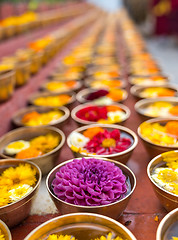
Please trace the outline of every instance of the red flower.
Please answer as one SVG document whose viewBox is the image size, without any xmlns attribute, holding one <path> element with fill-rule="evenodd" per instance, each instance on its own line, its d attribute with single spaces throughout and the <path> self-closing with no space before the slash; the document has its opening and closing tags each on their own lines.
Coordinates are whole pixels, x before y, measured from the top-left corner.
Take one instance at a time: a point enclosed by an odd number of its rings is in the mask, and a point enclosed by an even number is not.
<svg viewBox="0 0 178 240">
<path fill-rule="evenodd" d="M 131 140 L 128 138 L 122 138 L 120 135 L 120 131 L 117 129 L 116 129 L 112 131 L 104 130 L 104 132 L 101 132 L 97 134 L 85 145 L 84 149 L 85 149 L 90 153 L 94 153 L 98 155 L 108 155 L 118 153 L 123 151 L 129 148 L 131 144 Z"/>
<path fill-rule="evenodd" d="M 96 122 L 101 119 L 107 119 L 107 107 L 89 106 L 90 107 L 86 107 L 78 111 L 76 114 L 77 117 L 83 120 Z"/>
</svg>

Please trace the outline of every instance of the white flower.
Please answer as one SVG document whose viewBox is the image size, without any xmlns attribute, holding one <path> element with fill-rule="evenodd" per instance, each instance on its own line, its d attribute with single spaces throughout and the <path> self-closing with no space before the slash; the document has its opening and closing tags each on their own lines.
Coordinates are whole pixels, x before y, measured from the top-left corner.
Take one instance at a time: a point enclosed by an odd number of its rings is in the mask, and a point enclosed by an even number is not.
<svg viewBox="0 0 178 240">
<path fill-rule="evenodd" d="M 18 186 L 10 190 L 9 189 L 10 196 L 9 196 L 12 202 L 15 202 L 19 200 L 33 190 L 33 186 L 32 188 L 31 186 L 27 184 L 23 184 L 23 185 Z"/>
<path fill-rule="evenodd" d="M 71 145 L 78 148 L 82 148 L 88 143 L 90 139 L 81 134 L 77 132 L 72 132 L 70 135 L 70 141 Z"/>
<path fill-rule="evenodd" d="M 112 112 L 112 111 L 107 113 L 108 119 L 110 121 L 114 123 L 119 122 L 125 119 L 125 113 L 123 111 L 119 110 L 117 111 Z"/>
<path fill-rule="evenodd" d="M 103 97 L 102 97 L 98 99 L 94 100 L 94 103 L 100 105 L 109 105 L 113 103 L 113 100 L 112 99 L 105 96 Z"/>
</svg>

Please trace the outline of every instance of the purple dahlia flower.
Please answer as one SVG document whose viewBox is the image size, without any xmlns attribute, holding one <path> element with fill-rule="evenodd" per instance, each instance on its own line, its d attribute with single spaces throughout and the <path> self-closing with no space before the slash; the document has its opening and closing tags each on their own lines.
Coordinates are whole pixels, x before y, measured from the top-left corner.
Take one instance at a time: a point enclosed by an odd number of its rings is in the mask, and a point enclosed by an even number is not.
<svg viewBox="0 0 178 240">
<path fill-rule="evenodd" d="M 55 195 L 60 199 L 66 202 L 77 205 L 90 206 L 97 206 L 109 204 L 114 202 L 122 198 L 127 191 L 126 178 L 121 169 L 113 163 L 106 161 L 93 158 L 88 159 L 82 158 L 81 160 L 75 159 L 59 169 L 52 183 L 52 187 Z"/>
</svg>

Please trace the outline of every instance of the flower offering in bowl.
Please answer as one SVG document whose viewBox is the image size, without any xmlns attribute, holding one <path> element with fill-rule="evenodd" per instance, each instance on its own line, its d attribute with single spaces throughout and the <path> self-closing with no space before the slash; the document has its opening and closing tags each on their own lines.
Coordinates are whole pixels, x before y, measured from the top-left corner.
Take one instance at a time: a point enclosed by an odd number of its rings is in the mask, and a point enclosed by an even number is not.
<svg viewBox="0 0 178 240">
<path fill-rule="evenodd" d="M 147 173 L 150 180 L 152 184 L 154 190 L 157 196 L 161 203 L 167 211 L 170 211 L 178 207 L 178 151 L 168 151 L 170 152 L 165 152 L 159 155 L 152 159 L 147 168 Z"/>
<path fill-rule="evenodd" d="M 90 240 L 104 240 L 108 239 L 117 240 L 136 240 L 132 233 L 123 225 L 117 221 L 105 216 L 97 214 L 89 213 L 72 213 L 74 214 L 69 214 L 57 217 L 50 220 L 42 224 L 31 232 L 24 240 L 48 240 L 52 239 L 69 240 L 67 239 L 76 240 L 74 239 L 83 240 L 83 239 Z"/>
<path fill-rule="evenodd" d="M 0 239 L 3 240 L 12 240 L 12 237 L 10 231 L 5 223 L 1 220 L 0 221 Z"/>
<path fill-rule="evenodd" d="M 0 200 L 0 219 L 4 221 L 10 228 L 18 224 L 26 218 L 29 214 L 33 199 L 39 187 L 41 180 L 41 172 L 39 168 L 35 164 L 31 162 L 25 162 L 22 160 L 18 160 L 10 159 L 4 160 L 0 159 L 0 193 L 1 191 Z"/>
<path fill-rule="evenodd" d="M 41 126 L 39 127 L 25 127 L 16 129 L 9 132 L 0 138 L 0 154 L 3 158 L 7 158 L 12 157 L 15 159 L 19 159 L 28 160 L 33 162 L 37 164 L 41 169 L 43 174 L 47 174 L 54 166 L 58 159 L 59 153 L 65 141 L 65 137 L 64 133 L 60 130 L 54 127 Z"/>
<path fill-rule="evenodd" d="M 135 96 L 135 97 L 139 99 L 144 98 L 152 98 L 169 97 L 176 97 L 178 92 L 178 88 L 170 85 L 163 85 L 161 86 L 133 86 L 130 91 L 131 91 L 131 94 Z"/>
<path fill-rule="evenodd" d="M 156 235 L 156 240 L 177 240 L 178 238 L 178 228 L 177 230 L 178 222 L 178 207 L 167 214 L 161 221 L 158 227 Z"/>
<path fill-rule="evenodd" d="M 104 105 L 98 105 L 91 103 L 86 103 L 88 104 L 83 104 L 76 107 L 72 110 L 71 115 L 74 120 L 81 125 L 84 125 L 94 123 L 110 124 L 117 123 L 121 123 L 125 121 L 130 115 L 130 111 L 126 106 L 122 104 Z"/>
<path fill-rule="evenodd" d="M 118 125 L 110 124 L 92 124 L 90 125 L 81 127 L 75 130 L 69 135 L 67 139 L 67 143 L 70 148 L 73 152 L 76 157 L 87 156 L 104 157 L 108 158 L 124 163 L 126 163 L 130 157 L 133 151 L 136 146 L 138 141 L 137 137 L 135 133 L 129 129 Z"/>
<path fill-rule="evenodd" d="M 149 99 L 145 99 L 138 101 L 135 105 L 135 109 L 138 114 L 139 112 L 140 117 L 144 120 L 147 120 L 151 118 L 162 117 L 170 117 L 170 118 L 174 117 L 178 117 L 178 99 L 175 97 L 171 97 L 167 98 L 161 98 Z"/>
<path fill-rule="evenodd" d="M 122 164 L 108 159 L 104 159 L 96 157 L 91 158 L 87 157 L 88 158 L 79 158 L 66 161 L 60 164 L 49 173 L 46 182 L 48 191 L 58 210 L 63 214 L 77 212 L 90 212 L 102 214 L 117 219 L 126 207 L 136 184 L 136 180 L 134 175 L 129 168 Z"/>
<path fill-rule="evenodd" d="M 144 122 L 139 126 L 138 130 L 138 134 L 142 140 L 146 149 L 147 149 L 148 154 L 152 157 L 154 157 L 166 151 L 175 150 L 178 148 L 178 118 L 154 118 L 156 119 L 151 119 Z"/>
<path fill-rule="evenodd" d="M 0 102 L 3 102 L 7 100 L 13 95 L 15 83 L 15 71 L 7 66 L 5 65 L 0 64 Z"/>
<path fill-rule="evenodd" d="M 63 81 L 51 80 L 53 81 L 49 81 L 45 83 L 42 87 L 43 90 L 50 92 L 55 92 L 57 93 L 71 91 L 75 91 L 81 88 L 81 82 L 75 80 Z"/>
<path fill-rule="evenodd" d="M 76 96 L 77 100 L 81 103 L 83 103 L 91 101 L 97 104 L 106 105 L 112 104 L 114 102 L 120 102 L 124 101 L 127 97 L 128 95 L 125 89 L 112 89 L 114 88 L 108 89 L 92 89 L 88 88 L 80 91 Z"/>
<path fill-rule="evenodd" d="M 133 85 L 146 86 L 153 85 L 155 86 L 159 85 L 163 85 L 167 83 L 168 83 L 169 79 L 168 77 L 161 75 L 156 75 L 154 76 L 143 77 L 135 76 L 130 76 L 129 79 L 130 84 Z"/>
<path fill-rule="evenodd" d="M 30 106 L 32 107 L 27 107 L 19 110 L 12 118 L 13 123 L 17 126 L 19 127 L 24 126 L 30 126 L 34 127 L 35 126 L 48 125 L 58 127 L 64 126 L 62 125 L 65 124 L 70 115 L 70 111 L 65 106 L 53 109 L 55 108 L 46 107 L 42 107 Z"/>
<path fill-rule="evenodd" d="M 88 87 L 97 89 L 106 88 L 104 89 L 117 88 L 125 88 L 126 86 L 126 82 L 122 80 L 118 79 L 107 79 L 109 78 L 103 79 L 94 79 L 90 78 L 92 79 L 86 79 L 85 81 L 85 85 Z"/>
<path fill-rule="evenodd" d="M 64 93 L 50 93 L 44 92 L 46 93 L 37 93 L 31 96 L 29 100 L 30 103 L 36 106 L 54 107 L 60 107 L 66 105 L 66 106 L 70 106 L 75 100 L 75 94 L 73 93 L 68 93 L 70 92 Z"/>
</svg>

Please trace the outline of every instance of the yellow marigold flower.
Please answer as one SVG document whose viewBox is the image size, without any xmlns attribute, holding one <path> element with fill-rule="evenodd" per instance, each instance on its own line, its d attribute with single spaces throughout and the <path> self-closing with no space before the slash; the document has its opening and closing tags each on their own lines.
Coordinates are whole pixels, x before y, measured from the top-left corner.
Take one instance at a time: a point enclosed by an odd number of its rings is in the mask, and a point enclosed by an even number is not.
<svg viewBox="0 0 178 240">
<path fill-rule="evenodd" d="M 0 240 L 5 240 L 5 236 L 1 230 L 0 231 Z"/>
<path fill-rule="evenodd" d="M 167 163 L 166 165 L 170 168 L 174 169 L 178 169 L 178 152 L 171 151 L 169 152 L 163 153 L 162 155 L 163 161 L 167 162 Z"/>
<path fill-rule="evenodd" d="M 172 237 L 172 240 L 178 240 L 178 237 Z"/>
<path fill-rule="evenodd" d="M 0 207 L 8 205 L 10 203 L 9 194 L 7 188 L 7 187 L 2 188 L 4 187 L 0 187 L 1 196 L 0 197 Z M 1 237 L 0 239 L 1 240 Z"/>
<path fill-rule="evenodd" d="M 47 239 L 48 240 L 75 240 L 75 237 L 73 237 L 70 235 L 61 235 L 54 234 L 50 235 Z"/>
<path fill-rule="evenodd" d="M 58 145 L 60 141 L 59 137 L 52 134 L 48 134 L 44 136 L 40 136 L 35 138 L 30 141 L 31 145 L 31 147 L 33 147 L 37 149 L 43 151 L 41 152 L 46 153 L 54 149 Z"/>
<path fill-rule="evenodd" d="M 17 167 L 11 167 L 7 169 L 2 173 L 1 178 L 2 181 L 7 179 L 8 185 L 12 187 L 23 184 L 27 184 L 31 186 L 32 186 L 36 183 L 36 179 L 35 174 L 36 176 L 36 170 L 31 168 L 31 166 L 27 163 L 25 164 L 21 164 Z"/>
<path fill-rule="evenodd" d="M 9 196 L 12 202 L 15 202 L 19 200 L 29 193 L 33 190 L 33 187 L 29 186 L 31 185 L 24 184 L 22 185 L 20 185 L 14 188 L 9 191 Z"/>
<path fill-rule="evenodd" d="M 115 238 L 113 238 L 112 233 L 110 233 L 106 236 L 102 236 L 99 238 L 93 239 L 96 240 L 122 240 L 124 239 L 118 236 Z"/>
</svg>

